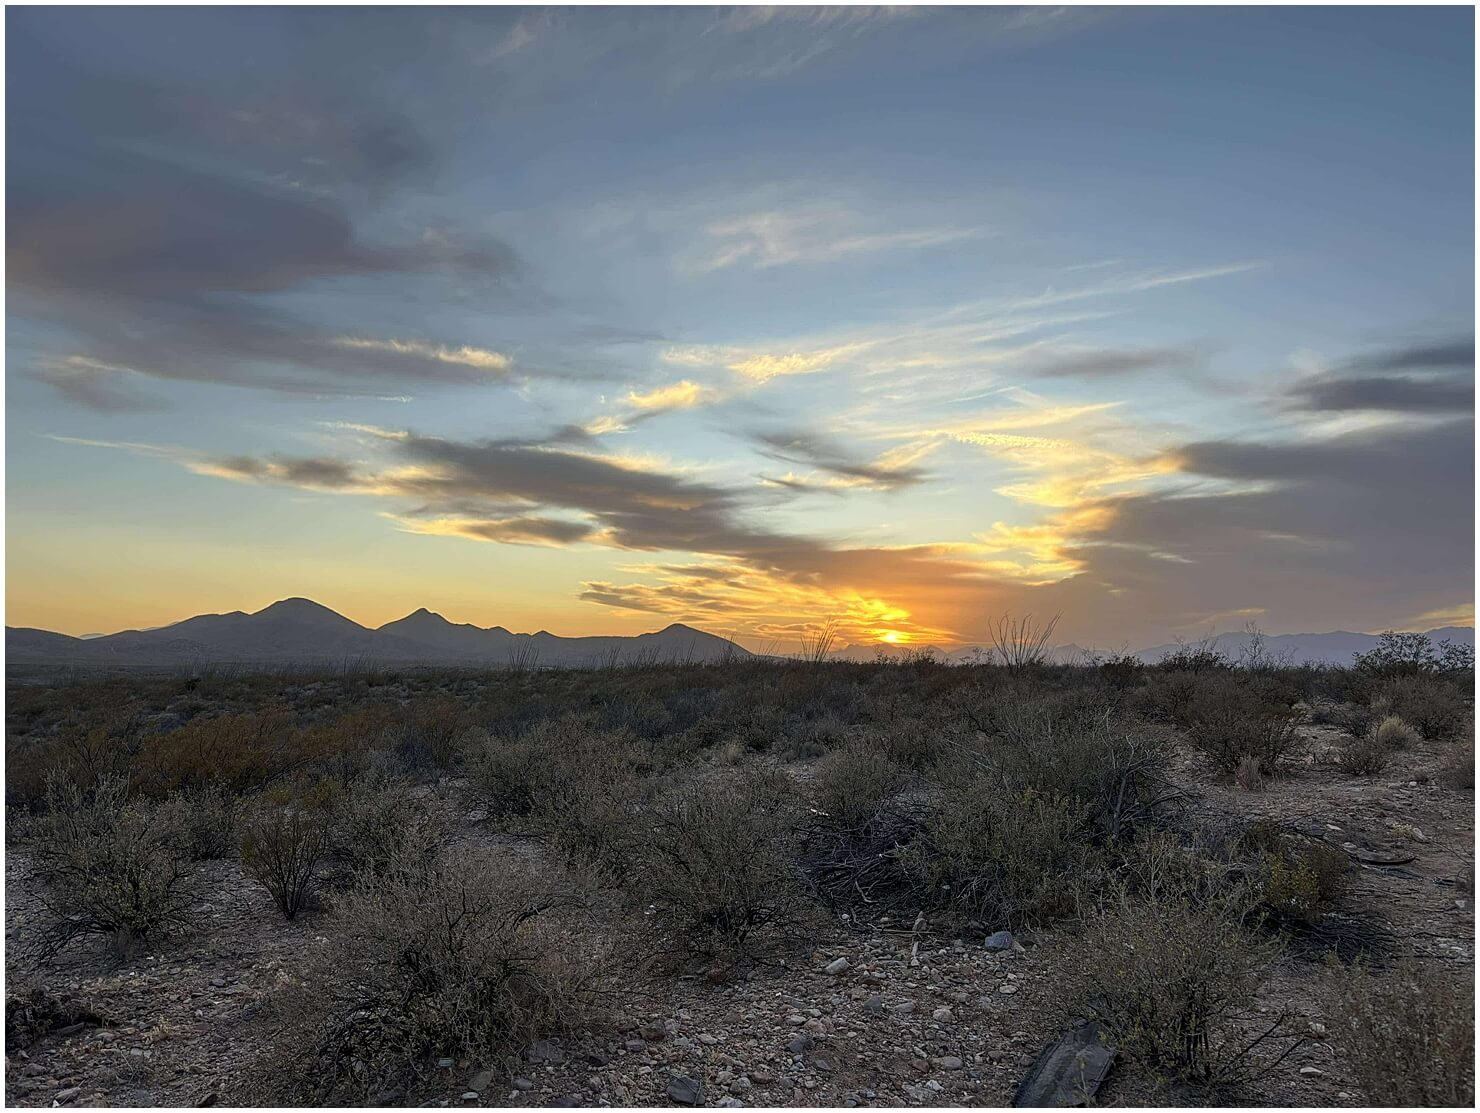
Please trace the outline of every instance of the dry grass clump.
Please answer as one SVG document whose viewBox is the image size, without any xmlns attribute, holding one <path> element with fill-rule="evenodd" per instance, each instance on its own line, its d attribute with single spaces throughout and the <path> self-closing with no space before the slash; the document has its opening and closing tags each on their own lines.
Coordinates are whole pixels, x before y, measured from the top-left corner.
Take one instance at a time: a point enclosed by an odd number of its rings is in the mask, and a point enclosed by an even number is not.
<svg viewBox="0 0 1480 1113">
<path fill-rule="evenodd" d="M 1175 891 L 1174 886 L 1138 899 L 1124 893 L 1090 916 L 1062 967 L 1075 973 L 1069 1000 L 1076 1015 L 1097 1021 L 1110 1043 L 1157 1084 L 1233 1084 L 1249 1076 L 1256 1053 L 1282 1042 L 1283 1018 L 1259 1017 L 1259 1026 L 1251 1028 L 1252 998 L 1278 955 L 1274 943 L 1244 927 L 1240 906 Z"/>
<path fill-rule="evenodd" d="M 805 898 L 796 861 L 794 827 L 800 813 L 788 780 L 773 773 L 737 773 L 675 787 L 654 801 L 634 867 L 634 888 L 650 905 L 663 932 L 691 955 L 744 957 L 789 942 L 788 935 L 801 926 Z"/>
<path fill-rule="evenodd" d="M 283 915 L 290 921 L 313 904 L 319 879 L 318 868 L 328 848 L 330 827 L 326 816 L 320 811 L 308 809 L 296 801 L 281 804 L 263 801 L 244 823 L 241 854 L 244 871 L 264 886 Z"/>
<path fill-rule="evenodd" d="M 314 952 L 302 981 L 276 1002 L 278 1061 L 268 1071 L 290 1099 L 316 1105 L 361 1099 L 425 1079 L 441 1057 L 485 1063 L 509 1056 L 535 1038 L 570 1030 L 588 1021 L 601 989 L 602 952 L 583 913 L 585 884 L 495 853 L 477 851 L 442 857 L 419 876 L 402 871 L 362 875 L 356 887 L 336 902 L 334 929 Z"/>
<path fill-rule="evenodd" d="M 813 786 L 814 798 L 830 824 L 843 829 L 859 829 L 874 815 L 880 806 L 903 788 L 907 780 L 905 772 L 878 746 L 866 741 L 860 741 L 830 754 L 818 765 Z"/>
<path fill-rule="evenodd" d="M 1416 747 L 1421 741 L 1421 736 L 1398 715 L 1387 715 L 1371 731 L 1377 744 L 1388 750 L 1402 750 Z"/>
<path fill-rule="evenodd" d="M 1332 967 L 1328 1010 L 1333 1042 L 1356 1078 L 1369 1104 L 1380 1106 L 1474 1107 L 1475 1100 L 1474 984 L 1472 967 L 1447 967 L 1409 957 L 1378 973 L 1358 965 Z"/>
<path fill-rule="evenodd" d="M 122 780 L 104 775 L 86 794 L 73 782 L 54 776 L 48 787 L 45 812 L 31 827 L 33 862 L 41 886 L 37 897 L 48 918 L 38 943 L 43 956 L 49 957 L 77 938 L 92 935 L 108 936 L 121 948 L 158 937 L 164 931 L 188 923 L 199 894 L 186 831 L 182 831 L 175 814 L 147 801 L 129 801 Z"/>
</svg>

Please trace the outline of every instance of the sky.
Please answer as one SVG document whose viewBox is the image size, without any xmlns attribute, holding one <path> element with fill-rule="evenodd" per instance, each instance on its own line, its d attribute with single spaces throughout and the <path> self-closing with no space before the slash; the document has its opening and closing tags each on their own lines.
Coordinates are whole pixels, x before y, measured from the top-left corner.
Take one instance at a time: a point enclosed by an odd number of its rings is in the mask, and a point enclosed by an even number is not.
<svg viewBox="0 0 1480 1113">
<path fill-rule="evenodd" d="M 458 621 L 567 634 L 635 633 L 681 622 L 778 649 L 831 619 L 845 642 L 948 646 L 982 641 L 1001 615 L 1061 616 L 1056 641 L 1129 649 L 1256 624 L 1269 633 L 1472 625 L 1474 593 L 1474 14 L 1469 8 L 253 8 L 11 8 L 7 9 L 6 623 L 85 635 L 307 596 L 371 626 L 426 606 Z"/>
</svg>

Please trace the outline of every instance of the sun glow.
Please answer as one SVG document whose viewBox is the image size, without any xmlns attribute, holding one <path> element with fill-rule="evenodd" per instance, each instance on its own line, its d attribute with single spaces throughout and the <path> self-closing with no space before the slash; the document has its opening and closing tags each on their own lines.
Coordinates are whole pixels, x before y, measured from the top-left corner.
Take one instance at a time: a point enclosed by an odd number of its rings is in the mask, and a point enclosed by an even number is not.
<svg viewBox="0 0 1480 1113">
<path fill-rule="evenodd" d="M 876 635 L 878 641 L 892 645 L 897 645 L 907 643 L 910 639 L 910 635 L 904 632 L 893 630 L 885 630 L 883 631 L 878 631 Z"/>
</svg>

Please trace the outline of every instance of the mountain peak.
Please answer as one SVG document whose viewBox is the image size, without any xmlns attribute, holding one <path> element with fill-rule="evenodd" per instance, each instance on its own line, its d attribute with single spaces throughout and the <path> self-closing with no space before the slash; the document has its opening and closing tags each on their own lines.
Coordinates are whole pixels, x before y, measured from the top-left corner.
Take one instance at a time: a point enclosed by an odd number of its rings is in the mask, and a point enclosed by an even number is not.
<svg viewBox="0 0 1480 1113">
<path fill-rule="evenodd" d="M 352 624 L 352 620 L 325 606 L 307 598 L 299 597 L 290 597 L 276 602 L 252 614 L 252 617 L 266 617 L 292 619 L 298 621 L 321 622 L 329 621 L 340 623 Z"/>
</svg>

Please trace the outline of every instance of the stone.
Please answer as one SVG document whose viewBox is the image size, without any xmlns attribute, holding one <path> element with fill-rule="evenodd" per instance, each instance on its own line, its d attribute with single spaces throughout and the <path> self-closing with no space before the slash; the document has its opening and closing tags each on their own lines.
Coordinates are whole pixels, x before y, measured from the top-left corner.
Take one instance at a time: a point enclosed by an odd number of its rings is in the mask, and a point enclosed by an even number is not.
<svg viewBox="0 0 1480 1113">
<path fill-rule="evenodd" d="M 906 1001 L 897 1004 L 893 1007 L 892 1011 L 897 1015 L 905 1016 L 910 1015 L 914 1012 L 914 1003 L 910 1001 Z"/>
<path fill-rule="evenodd" d="M 82 1090 L 82 1086 L 72 1086 L 56 1092 L 55 1101 L 68 1101 L 78 1096 Z"/>
<path fill-rule="evenodd" d="M 812 1047 L 814 1042 L 812 1037 L 804 1033 L 795 1033 L 786 1042 L 787 1050 L 794 1055 L 802 1054 Z"/>
<path fill-rule="evenodd" d="M 932 1060 L 933 1064 L 943 1070 L 958 1070 L 962 1069 L 964 1065 L 963 1061 L 960 1057 L 952 1055 L 938 1057 Z"/>
<path fill-rule="evenodd" d="M 541 1039 L 534 1042 L 527 1051 L 527 1058 L 532 1062 L 541 1062 L 558 1063 L 564 1060 L 565 1054 L 558 1044 L 548 1039 Z"/>
<path fill-rule="evenodd" d="M 985 949 L 992 952 L 1013 951 L 1023 951 L 1022 947 L 1016 940 L 1010 931 L 1003 930 L 994 933 L 986 937 L 984 944 Z"/>
<path fill-rule="evenodd" d="M 842 973 L 848 969 L 850 964 L 849 960 L 845 957 L 839 957 L 828 963 L 824 968 L 824 972 L 829 975 L 837 975 Z"/>
<path fill-rule="evenodd" d="M 769 1085 L 774 1083 L 777 1077 L 774 1072 L 766 1068 L 757 1068 L 749 1071 L 749 1077 L 751 1081 L 757 1085 Z"/>
<path fill-rule="evenodd" d="M 535 1083 L 530 1079 L 522 1076 L 513 1078 L 511 1084 L 516 1091 L 526 1092 L 535 1089 Z"/>
<path fill-rule="evenodd" d="M 679 1105 L 696 1106 L 702 1102 L 703 1094 L 702 1082 L 689 1076 L 675 1076 L 669 1080 L 666 1090 L 667 1096 Z"/>
<path fill-rule="evenodd" d="M 932 1020 L 939 1023 L 948 1023 L 954 1021 L 954 1013 L 950 1007 L 942 1006 L 935 1009 L 932 1014 Z"/>
<path fill-rule="evenodd" d="M 454 1064 L 454 1060 L 449 1057 L 439 1058 L 437 1066 L 442 1069 L 448 1069 L 452 1068 Z"/>
<path fill-rule="evenodd" d="M 469 1090 L 461 1093 L 460 1100 L 466 1103 L 474 1103 L 478 1101 L 480 1095 L 475 1091 Z"/>
<path fill-rule="evenodd" d="M 659 1042 L 667 1037 L 667 1030 L 663 1025 L 655 1023 L 642 1024 L 638 1029 L 638 1035 L 644 1040 L 651 1042 Z"/>
<path fill-rule="evenodd" d="M 714 1046 L 720 1042 L 718 1038 L 709 1033 L 702 1033 L 697 1037 L 698 1042 L 706 1046 Z"/>
<path fill-rule="evenodd" d="M 1005 995 L 1011 995 L 1018 992 L 1018 986 L 1012 983 L 1004 983 L 999 986 L 998 993 Z"/>
<path fill-rule="evenodd" d="M 731 1093 L 737 1095 L 749 1092 L 753 1086 L 752 1080 L 745 1075 L 741 1075 L 732 1082 L 729 1088 Z"/>
<path fill-rule="evenodd" d="M 469 1080 L 468 1085 L 469 1090 L 481 1093 L 491 1087 L 495 1076 L 492 1070 L 485 1069 L 478 1072 Z"/>
<path fill-rule="evenodd" d="M 1325 1071 L 1313 1066 L 1300 1067 L 1299 1073 L 1303 1076 L 1312 1077 L 1316 1077 L 1324 1075 Z"/>
</svg>

